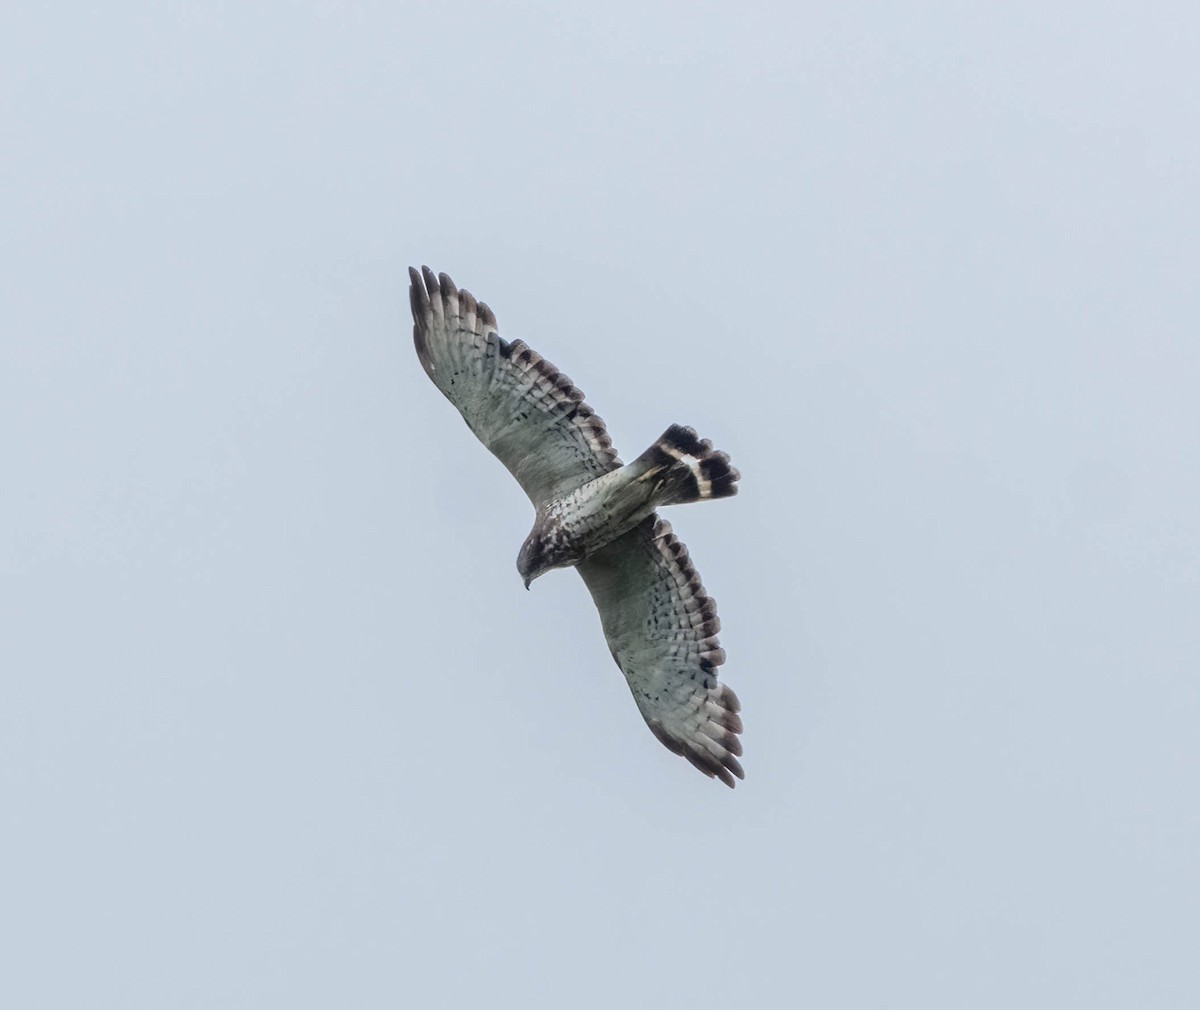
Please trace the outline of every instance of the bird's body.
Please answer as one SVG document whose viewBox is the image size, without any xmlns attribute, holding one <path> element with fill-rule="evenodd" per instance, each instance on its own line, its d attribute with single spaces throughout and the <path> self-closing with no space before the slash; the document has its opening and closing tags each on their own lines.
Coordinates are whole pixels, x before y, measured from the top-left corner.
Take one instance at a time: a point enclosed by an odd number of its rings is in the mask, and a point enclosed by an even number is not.
<svg viewBox="0 0 1200 1010">
<path fill-rule="evenodd" d="M 729 466 L 727 456 L 713 451 L 710 442 L 698 440 L 693 429 L 672 425 L 646 453 L 631 462 L 538 505 L 534 526 L 519 556 L 518 569 L 529 581 L 548 569 L 575 565 L 646 520 L 660 506 L 735 494 L 738 473 Z"/>
<path fill-rule="evenodd" d="M 715 670 L 725 659 L 716 637 L 719 626 L 714 602 L 705 593 L 686 550 L 655 512 L 661 506 L 735 495 L 738 476 L 726 457 L 689 428 L 673 425 L 638 458 L 622 466 L 602 423 L 567 377 L 522 343 L 500 339 L 491 311 L 448 279 L 425 269 L 410 271 L 415 346 L 424 370 L 461 413 L 472 430 L 518 479 L 536 508 L 534 527 L 520 549 L 517 567 L 526 584 L 552 568 L 576 566 L 599 611 L 606 640 L 649 727 L 667 747 L 731 786 L 742 777 L 739 704 L 732 690 L 717 681 Z"/>
</svg>

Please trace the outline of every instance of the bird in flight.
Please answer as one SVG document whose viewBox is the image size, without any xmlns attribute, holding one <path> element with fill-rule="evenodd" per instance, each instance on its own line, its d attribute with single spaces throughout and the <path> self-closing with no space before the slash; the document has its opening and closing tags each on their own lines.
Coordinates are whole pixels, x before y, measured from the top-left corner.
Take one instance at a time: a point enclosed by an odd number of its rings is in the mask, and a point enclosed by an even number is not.
<svg viewBox="0 0 1200 1010">
<path fill-rule="evenodd" d="M 517 569 L 526 586 L 548 570 L 574 566 L 591 592 L 612 657 L 626 678 L 638 708 L 651 731 L 670 750 L 730 787 L 743 778 L 740 707 L 736 694 L 716 676 L 726 656 L 718 643 L 719 619 L 684 546 L 656 511 L 659 507 L 733 496 L 739 476 L 727 457 L 689 427 L 672 425 L 632 463 L 621 465 L 603 423 L 569 379 L 523 342 L 501 339 L 493 312 L 443 273 L 409 268 L 415 349 L 426 374 L 458 410 L 476 436 L 516 478 L 536 509 L 534 525 L 518 553 Z"/>
</svg>

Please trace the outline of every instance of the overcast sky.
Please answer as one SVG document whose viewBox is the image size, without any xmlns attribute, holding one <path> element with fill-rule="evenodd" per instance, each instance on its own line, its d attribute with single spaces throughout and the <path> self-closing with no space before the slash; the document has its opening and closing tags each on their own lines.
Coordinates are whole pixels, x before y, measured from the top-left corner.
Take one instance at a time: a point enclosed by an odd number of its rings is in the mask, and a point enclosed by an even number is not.
<svg viewBox="0 0 1200 1010">
<path fill-rule="evenodd" d="M 21 1009 L 456 1007 L 1191 1008 L 1200 1005 L 1200 254 L 1200 15 L 1193 3 L 608 3 L 4 4 L 0 38 L 0 1004 Z M 628 460 L 672 422 L 691 424 L 730 454 L 743 475 L 738 498 L 670 512 L 721 612 L 726 679 L 743 701 L 746 781 L 731 793 L 662 748 L 639 718 L 579 577 L 556 571 L 524 592 L 514 562 L 533 509 L 424 375 L 412 350 L 405 267 L 444 269 L 581 386 Z"/>
</svg>

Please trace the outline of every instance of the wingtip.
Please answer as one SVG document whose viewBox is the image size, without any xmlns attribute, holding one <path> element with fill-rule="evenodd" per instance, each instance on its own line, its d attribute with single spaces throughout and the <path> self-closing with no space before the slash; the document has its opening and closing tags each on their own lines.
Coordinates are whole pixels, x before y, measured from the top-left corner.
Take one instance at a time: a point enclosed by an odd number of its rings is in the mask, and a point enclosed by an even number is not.
<svg viewBox="0 0 1200 1010">
<path fill-rule="evenodd" d="M 415 324 L 423 327 L 425 317 L 430 308 L 429 294 L 423 281 L 421 274 L 414 268 L 409 266 L 410 284 L 410 304 Z"/>
</svg>

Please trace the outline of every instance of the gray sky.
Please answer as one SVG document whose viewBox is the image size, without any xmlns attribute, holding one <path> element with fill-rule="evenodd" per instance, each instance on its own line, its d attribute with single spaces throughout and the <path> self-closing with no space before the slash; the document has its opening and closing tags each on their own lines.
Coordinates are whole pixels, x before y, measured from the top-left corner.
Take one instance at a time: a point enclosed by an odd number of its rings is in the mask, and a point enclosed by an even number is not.
<svg viewBox="0 0 1200 1010">
<path fill-rule="evenodd" d="M 633 4 L 600 4 L 16 5 L 0 13 L 0 587 L 1 1004 L 24 1008 L 500 1007 L 1157 1008 L 1200 1006 L 1199 349 L 1200 18 L 1193 4 Z M 578 382 L 629 459 L 672 422 L 691 423 L 731 454 L 743 477 L 738 498 L 669 514 L 721 609 L 728 681 L 744 702 L 747 781 L 731 794 L 661 748 L 638 717 L 578 576 L 559 571 L 523 591 L 514 562 L 533 510 L 422 373 L 411 347 L 404 267 L 425 261 L 492 304 L 508 339 L 524 338 Z"/>
</svg>

